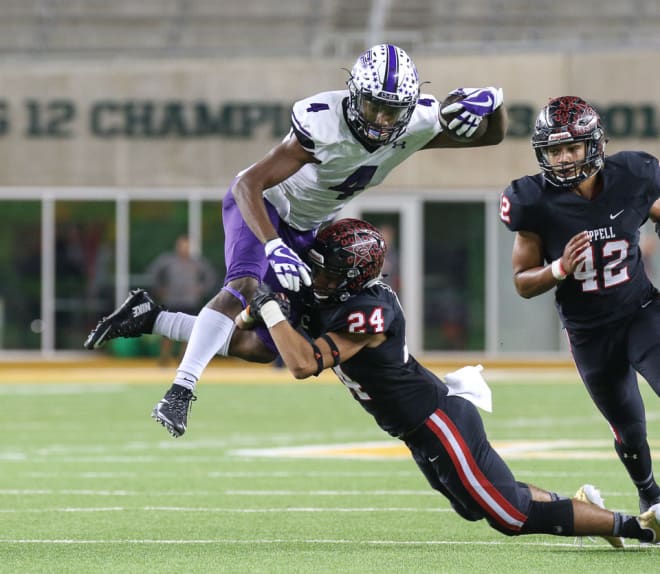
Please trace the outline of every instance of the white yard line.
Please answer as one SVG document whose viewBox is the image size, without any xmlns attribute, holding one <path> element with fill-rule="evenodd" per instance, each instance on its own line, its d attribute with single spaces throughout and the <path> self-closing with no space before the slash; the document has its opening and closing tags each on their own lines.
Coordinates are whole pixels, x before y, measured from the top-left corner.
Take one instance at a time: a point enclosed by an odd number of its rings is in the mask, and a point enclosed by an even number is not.
<svg viewBox="0 0 660 574">
<path fill-rule="evenodd" d="M 335 507 L 297 507 L 275 508 L 232 508 L 210 507 L 185 507 L 169 506 L 165 507 L 147 506 L 145 507 L 72 507 L 25 509 L 0 509 L 0 514 L 24 514 L 67 513 L 118 512 L 137 512 L 200 513 L 237 514 L 275 514 L 280 513 L 284 514 L 295 513 L 454 513 L 453 509 L 449 508 L 390 507 L 363 507 L 357 508 Z"/>
<path fill-rule="evenodd" d="M 591 549 L 599 552 L 606 548 L 605 544 L 595 543 L 588 546 L 573 542 L 549 542 L 527 541 L 519 539 L 508 539 L 500 541 L 490 541 L 470 539 L 453 541 L 437 540 L 404 541 L 394 540 L 365 540 L 333 539 L 226 539 L 222 538 L 212 539 L 169 539 L 165 540 L 141 539 L 91 539 L 87 540 L 65 539 L 8 539 L 0 539 L 0 544 L 93 545 L 215 545 L 283 545 L 299 544 L 316 545 L 386 546 L 509 546 L 532 547 L 559 547 L 580 548 L 584 551 Z M 660 545 L 630 546 L 638 551 L 660 551 Z"/>
</svg>

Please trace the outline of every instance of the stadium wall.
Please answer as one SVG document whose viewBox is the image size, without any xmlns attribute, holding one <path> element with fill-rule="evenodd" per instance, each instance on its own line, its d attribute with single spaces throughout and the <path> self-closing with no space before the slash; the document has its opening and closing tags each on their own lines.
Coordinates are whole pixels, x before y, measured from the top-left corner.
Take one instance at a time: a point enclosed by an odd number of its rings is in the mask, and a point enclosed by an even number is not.
<svg viewBox="0 0 660 574">
<path fill-rule="evenodd" d="M 134 60 L 0 63 L 0 202 L 42 202 L 41 274 L 40 317 L 44 330 L 33 334 L 45 355 L 63 347 L 56 341 L 58 306 L 54 277 L 55 255 L 51 239 L 55 234 L 57 203 L 60 199 L 116 201 L 116 263 L 114 267 L 115 297 L 121 301 L 136 271 L 129 266 L 129 199 L 173 199 L 189 201 L 192 236 L 196 237 L 201 199 L 215 203 L 218 189 L 223 191 L 238 170 L 262 156 L 288 130 L 290 106 L 296 98 L 343 87 L 350 62 L 336 60 L 268 59 Z M 610 135 L 609 153 L 622 149 L 643 149 L 660 156 L 658 133 L 659 104 L 653 97 L 660 81 L 650 72 L 658 68 L 660 55 L 652 53 L 583 56 L 530 54 L 517 56 L 418 58 L 417 63 L 425 90 L 440 97 L 456 86 L 502 85 L 511 120 L 508 138 L 501 146 L 479 150 L 450 150 L 418 154 L 395 171 L 385 184 L 351 203 L 352 214 L 389 209 L 402 213 L 404 275 L 410 279 L 402 297 L 410 318 L 410 345 L 415 350 L 422 348 L 423 311 L 419 277 L 423 276 L 420 230 L 423 226 L 423 210 L 433 201 L 449 202 L 472 201 L 485 204 L 487 296 L 485 301 L 486 351 L 497 354 L 518 351 L 567 353 L 550 294 L 542 300 L 524 301 L 513 291 L 509 273 L 512 236 L 497 221 L 497 194 L 513 177 L 538 171 L 528 142 L 536 111 L 551 96 L 573 93 L 589 98 L 601 111 Z M 16 288 L 28 293 L 26 279 L 17 272 Z M 7 297 L 5 311 L 21 307 L 13 297 Z M 29 332 L 28 325 L 14 319 L 15 327 Z M 0 348 L 15 348 L 3 341 L 0 326 Z M 72 334 L 77 349 L 80 334 Z"/>
<path fill-rule="evenodd" d="M 290 105 L 295 99 L 326 90 L 343 88 L 350 61 L 299 59 L 237 59 L 29 62 L 2 62 L 0 71 L 0 186 L 44 185 L 59 186 L 225 186 L 239 169 L 259 157 L 287 132 Z M 382 188 L 492 188 L 498 191 L 513 177 L 537 170 L 528 142 L 535 111 L 550 97 L 562 94 L 578 94 L 592 101 L 602 112 L 612 138 L 609 150 L 642 148 L 660 156 L 658 132 L 659 105 L 654 96 L 660 89 L 660 80 L 654 72 L 660 62 L 658 53 L 628 53 L 624 54 L 565 55 L 529 54 L 416 59 L 422 81 L 430 81 L 422 89 L 440 97 L 456 86 L 502 85 L 511 117 L 510 135 L 504 145 L 478 151 L 448 151 L 440 164 L 436 153 L 419 154 L 396 170 Z"/>
</svg>

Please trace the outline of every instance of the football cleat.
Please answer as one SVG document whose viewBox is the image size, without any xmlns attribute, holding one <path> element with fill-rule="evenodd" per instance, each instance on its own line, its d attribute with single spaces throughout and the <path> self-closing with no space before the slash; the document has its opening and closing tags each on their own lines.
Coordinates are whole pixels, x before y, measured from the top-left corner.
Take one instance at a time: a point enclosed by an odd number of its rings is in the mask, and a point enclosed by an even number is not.
<svg viewBox="0 0 660 574">
<path fill-rule="evenodd" d="M 637 519 L 641 527 L 646 530 L 650 530 L 654 536 L 648 543 L 660 544 L 660 503 L 654 505 L 645 512 L 640 515 Z"/>
<path fill-rule="evenodd" d="M 574 499 L 579 501 L 605 509 L 604 502 L 599 490 L 592 485 L 586 484 L 579 488 L 574 497 Z M 624 548 L 623 538 L 612 536 L 602 536 L 609 544 L 615 548 Z"/>
<path fill-rule="evenodd" d="M 191 403 L 197 400 L 197 398 L 192 391 L 180 385 L 173 384 L 163 397 L 154 408 L 151 415 L 154 419 L 168 430 L 173 437 L 177 438 L 183 435 L 186 431 L 188 414 L 191 407 Z"/>
<path fill-rule="evenodd" d="M 119 337 L 132 338 L 151 333 L 157 316 L 165 307 L 157 305 L 147 291 L 140 289 L 131 290 L 126 300 L 111 314 L 101 319 L 96 326 L 89 334 L 83 345 L 87 349 L 96 349 L 100 347 L 107 341 Z"/>
</svg>

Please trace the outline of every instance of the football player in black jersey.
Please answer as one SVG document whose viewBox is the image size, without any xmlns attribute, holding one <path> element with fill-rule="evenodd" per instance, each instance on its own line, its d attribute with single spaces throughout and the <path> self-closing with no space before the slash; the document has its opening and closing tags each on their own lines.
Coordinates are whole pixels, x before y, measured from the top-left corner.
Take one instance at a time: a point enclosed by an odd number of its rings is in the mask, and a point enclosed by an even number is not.
<svg viewBox="0 0 660 574">
<path fill-rule="evenodd" d="M 660 221 L 660 167 L 657 158 L 643 152 L 626 151 L 605 157 L 606 138 L 599 115 L 591 105 L 579 97 L 566 96 L 553 99 L 542 109 L 536 121 L 532 143 L 542 173 L 514 180 L 501 196 L 500 218 L 508 228 L 516 233 L 512 257 L 513 277 L 517 293 L 528 299 L 554 289 L 557 310 L 567 334 L 576 367 L 592 399 L 609 424 L 614 436 L 614 447 L 638 491 L 641 512 L 660 502 L 660 488 L 654 478 L 647 434 L 644 404 L 638 386 L 636 372 L 644 377 L 656 394 L 660 394 L 660 302 L 657 291 L 645 272 L 639 246 L 640 226 L 648 220 Z"/>
<path fill-rule="evenodd" d="M 380 279 L 386 248 L 382 235 L 367 222 L 343 218 L 320 232 L 309 253 L 314 301 L 309 310 L 304 334 L 293 328 L 282 309 L 282 298 L 262 287 L 238 321 L 260 319 L 268 329 L 286 365 L 296 378 L 308 378 L 329 367 L 383 430 L 405 442 L 416 462 L 432 487 L 447 497 L 458 514 L 469 521 L 486 519 L 492 527 L 507 535 L 541 533 L 565 536 L 587 535 L 602 536 L 615 547 L 622 547 L 622 537 L 652 542 L 660 541 L 660 504 L 637 518 L 606 510 L 586 487 L 582 487 L 574 499 L 568 499 L 516 480 L 506 464 L 489 443 L 479 413 L 470 400 L 451 392 L 450 387 L 414 359 L 408 352 L 405 335 L 405 319 L 396 294 Z"/>
</svg>

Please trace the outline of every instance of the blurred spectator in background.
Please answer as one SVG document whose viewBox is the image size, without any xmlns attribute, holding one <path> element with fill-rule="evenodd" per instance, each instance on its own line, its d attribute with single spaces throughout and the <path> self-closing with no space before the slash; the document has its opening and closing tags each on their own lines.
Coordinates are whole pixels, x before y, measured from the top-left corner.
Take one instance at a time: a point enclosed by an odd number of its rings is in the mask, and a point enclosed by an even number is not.
<svg viewBox="0 0 660 574">
<path fill-rule="evenodd" d="M 191 255 L 190 240 L 188 236 L 183 235 L 177 238 L 174 251 L 161 254 L 150 264 L 147 270 L 151 284 L 160 301 L 171 311 L 196 315 L 205 302 L 210 293 L 217 287 L 218 276 L 214 268 L 207 260 L 200 256 Z M 161 341 L 159 362 L 163 365 L 167 364 L 172 354 L 172 341 L 164 336 Z"/>
</svg>

